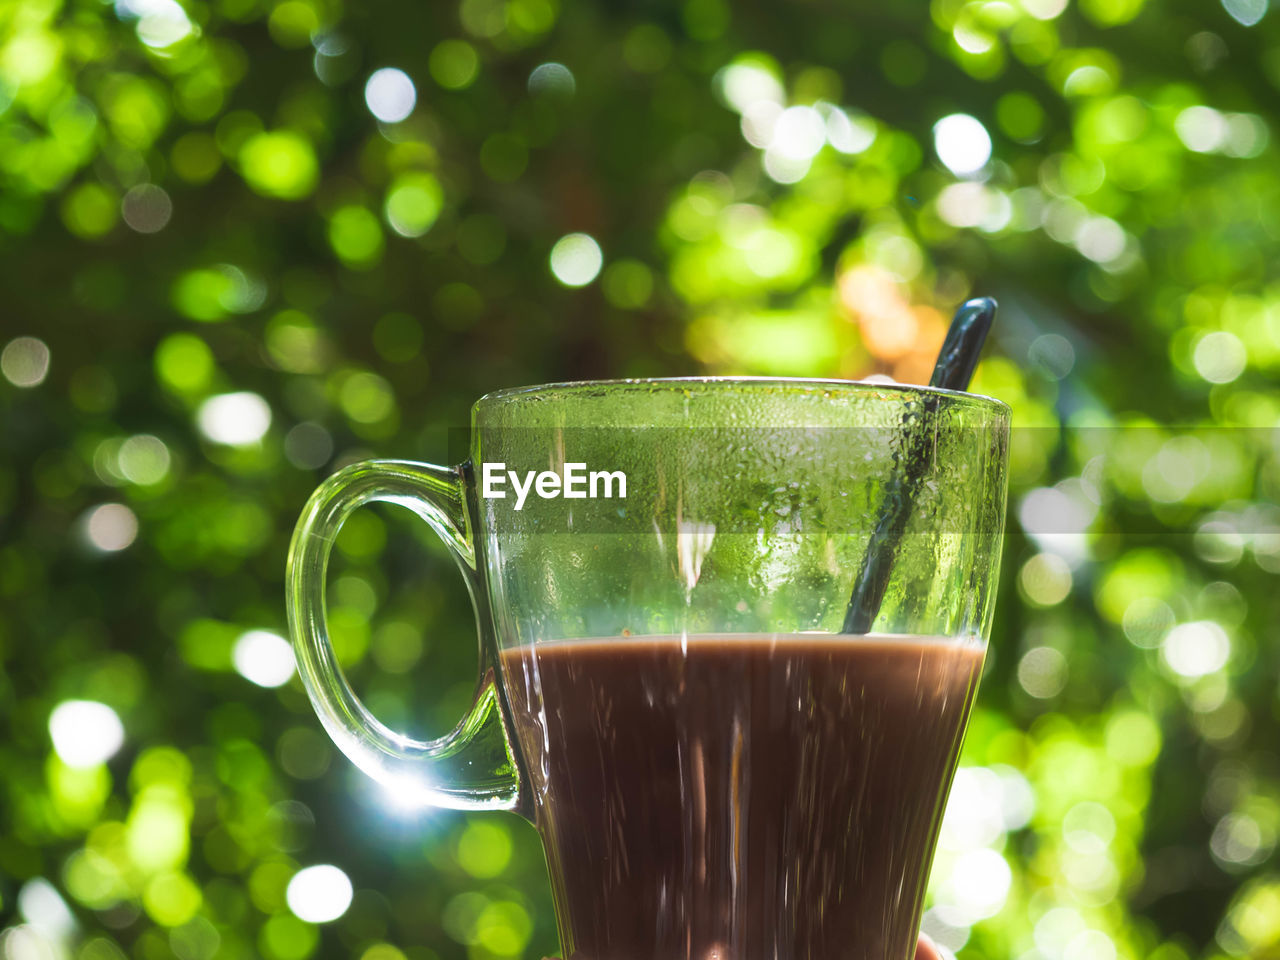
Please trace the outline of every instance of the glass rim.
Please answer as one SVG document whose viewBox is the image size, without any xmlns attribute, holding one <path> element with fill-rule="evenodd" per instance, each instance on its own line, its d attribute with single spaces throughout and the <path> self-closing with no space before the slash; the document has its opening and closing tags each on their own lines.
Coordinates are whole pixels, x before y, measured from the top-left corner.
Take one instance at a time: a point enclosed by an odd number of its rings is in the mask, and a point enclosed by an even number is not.
<svg viewBox="0 0 1280 960">
<path fill-rule="evenodd" d="M 740 386 L 769 386 L 821 389 L 838 388 L 852 393 L 885 392 L 907 395 L 936 396 L 956 402 L 967 402 L 991 408 L 994 412 L 1009 414 L 1012 409 L 1004 401 L 984 394 L 913 384 L 844 379 L 762 376 L 687 376 L 683 377 L 625 378 L 554 382 L 505 388 L 490 392 L 480 397 L 473 406 L 476 411 L 483 405 L 504 402 L 551 393 L 575 393 L 605 387 L 640 388 L 649 387 L 675 387 L 692 384 Z"/>
</svg>

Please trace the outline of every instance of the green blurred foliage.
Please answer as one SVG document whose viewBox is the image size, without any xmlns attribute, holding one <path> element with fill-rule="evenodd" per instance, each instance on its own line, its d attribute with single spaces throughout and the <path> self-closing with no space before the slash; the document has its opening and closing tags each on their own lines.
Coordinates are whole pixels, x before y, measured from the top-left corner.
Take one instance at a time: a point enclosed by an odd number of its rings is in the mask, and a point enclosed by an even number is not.
<svg viewBox="0 0 1280 960">
<path fill-rule="evenodd" d="M 905 0 L 899 4 L 466 0 L 436 4 L 307 0 L 12 0 L 0 7 L 0 270 L 6 295 L 0 343 L 0 906 L 5 957 L 431 960 L 541 957 L 557 950 L 543 863 L 533 831 L 511 818 L 399 811 L 333 752 L 282 655 L 284 549 L 300 504 L 324 474 L 369 454 L 441 459 L 471 400 L 487 390 L 535 381 L 711 372 L 925 379 L 948 312 L 972 292 L 1001 298 L 997 342 L 974 385 L 1014 406 L 1012 530 L 988 670 L 940 845 L 925 928 L 964 959 L 1121 960 L 1280 955 L 1277 574 L 1280 570 L 1280 466 L 1272 433 L 1280 417 L 1280 188 L 1272 139 L 1280 90 L 1280 20 L 1265 0 Z M 336 552 L 329 614 L 340 659 L 374 711 L 393 726 L 443 733 L 471 697 L 471 614 L 445 554 L 412 520 L 370 509 L 347 523 Z M 339 863 L 354 890 L 327 873 L 303 868 Z"/>
</svg>

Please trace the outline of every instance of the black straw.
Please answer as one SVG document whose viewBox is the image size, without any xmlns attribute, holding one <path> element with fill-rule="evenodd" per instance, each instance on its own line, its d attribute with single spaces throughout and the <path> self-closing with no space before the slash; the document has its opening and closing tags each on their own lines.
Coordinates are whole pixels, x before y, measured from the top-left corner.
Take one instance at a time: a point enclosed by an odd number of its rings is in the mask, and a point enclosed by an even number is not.
<svg viewBox="0 0 1280 960">
<path fill-rule="evenodd" d="M 893 476 L 881 516 L 874 531 L 861 569 L 855 582 L 842 630 L 846 634 L 865 634 L 869 632 L 879 611 L 917 490 L 929 464 L 930 419 L 937 406 L 937 397 L 926 394 L 922 413 L 913 408 L 903 419 L 903 427 L 911 430 L 904 451 L 896 459 L 900 467 Z M 993 298 L 984 297 L 969 300 L 960 306 L 954 316 L 931 377 L 930 387 L 961 391 L 967 389 L 998 306 Z"/>
</svg>

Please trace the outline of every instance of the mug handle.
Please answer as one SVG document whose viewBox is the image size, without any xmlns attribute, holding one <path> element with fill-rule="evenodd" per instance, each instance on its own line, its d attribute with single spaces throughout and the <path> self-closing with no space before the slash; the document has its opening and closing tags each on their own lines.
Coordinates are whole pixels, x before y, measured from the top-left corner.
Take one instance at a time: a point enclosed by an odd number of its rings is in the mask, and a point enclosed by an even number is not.
<svg viewBox="0 0 1280 960">
<path fill-rule="evenodd" d="M 398 802 L 462 809 L 518 809 L 520 792 L 518 769 L 503 723 L 492 663 L 481 641 L 481 672 L 474 704 L 452 733 L 435 740 L 422 741 L 394 732 L 377 720 L 352 691 L 339 665 L 327 631 L 325 605 L 326 572 L 331 548 L 344 521 L 359 507 L 372 501 L 398 504 L 416 513 L 448 545 L 466 581 L 482 637 L 481 610 L 485 601 L 468 512 L 464 470 L 406 461 L 379 460 L 356 463 L 335 473 L 312 494 L 298 522 L 289 551 L 286 587 L 289 626 L 300 674 L 312 704 L 327 732 L 345 755 L 363 771 L 387 787 Z"/>
</svg>

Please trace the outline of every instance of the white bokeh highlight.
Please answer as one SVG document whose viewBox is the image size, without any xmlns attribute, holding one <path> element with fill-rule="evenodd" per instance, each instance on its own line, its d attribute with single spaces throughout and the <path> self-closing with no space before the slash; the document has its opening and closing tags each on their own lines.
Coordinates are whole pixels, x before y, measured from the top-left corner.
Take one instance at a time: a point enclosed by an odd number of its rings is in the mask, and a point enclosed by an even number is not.
<svg viewBox="0 0 1280 960">
<path fill-rule="evenodd" d="M 316 865 L 300 869 L 289 882 L 286 891 L 286 901 L 290 909 L 298 918 L 311 923 L 323 923 L 335 921 L 345 914 L 353 899 L 353 889 L 350 879 L 340 868 L 332 865 Z"/>
<path fill-rule="evenodd" d="M 295 661 L 291 645 L 278 634 L 264 630 L 253 630 L 245 633 L 238 638 L 233 648 L 232 657 L 234 667 L 239 674 L 256 685 L 267 688 L 276 688 L 288 682 L 295 672 Z"/>
<path fill-rule="evenodd" d="M 959 182 L 947 186 L 940 193 L 937 199 L 938 212 L 942 219 L 953 226 L 964 228 L 977 228 L 989 233 L 997 232 L 1009 225 L 1013 214 L 1012 201 L 1006 193 L 978 182 Z"/>
<path fill-rule="evenodd" d="M 953 114 L 943 118 L 936 123 L 933 130 L 935 150 L 942 163 L 955 175 L 965 177 L 976 174 L 986 166 L 992 155 L 992 143 L 989 133 L 980 121 L 968 114 Z"/>
<path fill-rule="evenodd" d="M 116 0 L 114 5 L 117 16 L 121 19 L 136 19 L 135 29 L 138 37 L 145 45 L 154 49 L 165 49 L 198 32 L 181 5 L 175 0 Z"/>
<path fill-rule="evenodd" d="M 270 427 L 272 416 L 270 407 L 259 394 L 243 391 L 211 397 L 202 404 L 197 415 L 197 422 L 200 430 L 209 440 L 231 446 L 250 446 L 260 441 Z"/>
<path fill-rule="evenodd" d="M 1229 660 L 1231 649 L 1230 639 L 1225 630 L 1217 622 L 1205 620 L 1180 624 L 1171 629 L 1164 639 L 1161 648 L 1162 658 L 1173 672 L 1186 679 L 1195 679 L 1215 672 L 1223 668 Z"/>
<path fill-rule="evenodd" d="M 825 122 L 827 142 L 838 152 L 846 154 L 858 154 L 866 150 L 874 143 L 877 133 L 874 121 L 862 114 L 853 115 L 838 107 L 828 107 Z"/>
<path fill-rule="evenodd" d="M 36 387 L 46 379 L 50 367 L 51 355 L 49 348 L 44 342 L 34 337 L 23 336 L 11 340 L 0 353 L 0 374 L 13 385 L 22 388 Z"/>
<path fill-rule="evenodd" d="M 1214 109 L 1203 105 L 1189 107 L 1181 111 L 1175 120 L 1175 130 L 1184 145 L 1192 151 L 1206 153 L 1214 151 L 1221 147 L 1227 137 L 1227 125 L 1225 115 Z"/>
<path fill-rule="evenodd" d="M 773 125 L 772 136 L 768 149 L 782 157 L 794 160 L 808 160 L 817 155 L 825 144 L 827 137 L 826 123 L 819 111 L 807 106 L 794 106 L 781 111 Z"/>
<path fill-rule="evenodd" d="M 561 238 L 554 246 L 550 254 L 550 269 L 557 280 L 566 286 L 579 287 L 589 284 L 600 272 L 603 262 L 602 252 L 597 242 L 590 235 L 583 233 L 573 233 Z"/>
<path fill-rule="evenodd" d="M 389 67 L 377 70 L 369 77 L 365 87 L 365 102 L 371 113 L 380 121 L 390 123 L 400 122 L 411 114 L 416 104 L 416 88 L 411 79 L 404 71 Z"/>
<path fill-rule="evenodd" d="M 169 471 L 171 458 L 168 448 L 159 438 L 148 434 L 142 434 L 129 437 L 121 443 L 117 456 L 117 463 L 121 475 L 132 483 L 140 485 L 153 485 L 162 481 Z"/>
<path fill-rule="evenodd" d="M 784 102 L 785 92 L 780 82 L 772 72 L 757 64 L 739 63 L 724 68 L 717 77 L 721 94 L 730 107 L 739 113 L 743 113 L 754 104 L 763 101 L 780 105 Z"/>
<path fill-rule="evenodd" d="M 107 503 L 92 509 L 85 515 L 83 528 L 84 536 L 89 546 L 96 550 L 106 553 L 120 552 L 130 546 L 136 538 L 138 531 L 137 517 L 129 507 L 116 503 Z"/>
<path fill-rule="evenodd" d="M 1073 238 L 1074 245 L 1082 255 L 1097 263 L 1110 263 L 1120 258 L 1125 251 L 1127 243 L 1127 236 L 1123 228 L 1113 219 L 1103 216 L 1094 216 L 1084 220 L 1077 229 Z"/>
<path fill-rule="evenodd" d="M 48 725 L 55 752 L 65 765 L 75 768 L 93 767 L 111 758 L 123 745 L 125 732 L 123 725 L 115 711 L 107 705 L 96 701 L 82 700 L 68 700 L 59 704 L 50 714 Z"/>
<path fill-rule="evenodd" d="M 1268 11 L 1269 4 L 1268 0 L 1222 0 L 1222 6 L 1231 17 L 1244 26 L 1250 27 L 1255 25 L 1261 21 Z"/>
<path fill-rule="evenodd" d="M 1212 331 L 1202 336 L 1197 342 L 1193 351 L 1193 363 L 1198 374 L 1208 382 L 1218 384 L 1228 383 L 1237 379 L 1245 370 L 1248 360 L 1247 350 L 1240 338 L 1228 331 Z"/>
<path fill-rule="evenodd" d="M 77 929 L 75 917 L 65 901 L 52 884 L 42 877 L 36 877 L 23 884 L 17 895 L 18 911 L 27 923 L 55 941 L 65 941 L 74 935 Z M 11 952 L 5 951 L 8 957 L 12 956 Z"/>
<path fill-rule="evenodd" d="M 1028 14 L 1037 19 L 1044 20 L 1054 19 L 1062 14 L 1066 9 L 1068 0 L 1022 0 L 1022 6 Z"/>
<path fill-rule="evenodd" d="M 549 62 L 540 65 L 532 70 L 528 79 L 527 88 L 531 94 L 539 94 L 548 93 L 569 96 L 576 92 L 576 81 L 574 75 L 563 63 Z"/>
</svg>

